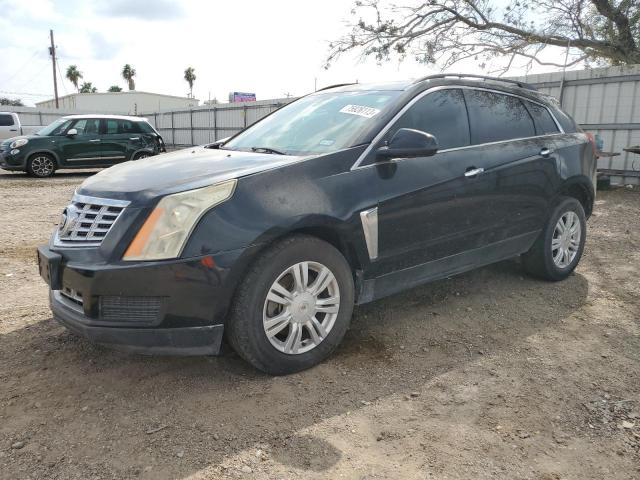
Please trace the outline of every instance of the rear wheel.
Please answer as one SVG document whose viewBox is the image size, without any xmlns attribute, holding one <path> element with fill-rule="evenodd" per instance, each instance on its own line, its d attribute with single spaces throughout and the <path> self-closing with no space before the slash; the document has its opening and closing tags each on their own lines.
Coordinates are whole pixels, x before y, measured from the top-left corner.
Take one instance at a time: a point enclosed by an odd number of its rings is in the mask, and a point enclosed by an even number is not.
<svg viewBox="0 0 640 480">
<path fill-rule="evenodd" d="M 298 235 L 281 241 L 262 254 L 249 271 L 238 291 L 226 330 L 229 342 L 239 355 L 255 367 L 265 372 L 276 375 L 288 374 L 312 367 L 327 357 L 341 341 L 349 325 L 354 303 L 354 287 L 350 267 L 340 252 L 328 243 L 313 237 Z"/>
<path fill-rule="evenodd" d="M 523 263 L 526 271 L 535 276 L 548 280 L 557 281 L 568 277 L 578 264 L 583 252 L 586 236 L 586 219 L 583 207 L 574 197 L 562 197 L 552 213 L 544 229 L 532 247 L 523 257 Z"/>
<path fill-rule="evenodd" d="M 150 153 L 146 152 L 139 152 L 134 156 L 133 160 L 138 160 L 152 156 Z"/>
<path fill-rule="evenodd" d="M 42 178 L 51 177 L 55 173 L 56 165 L 55 159 L 49 154 L 38 153 L 30 157 L 27 163 L 27 173 L 32 176 Z"/>
</svg>

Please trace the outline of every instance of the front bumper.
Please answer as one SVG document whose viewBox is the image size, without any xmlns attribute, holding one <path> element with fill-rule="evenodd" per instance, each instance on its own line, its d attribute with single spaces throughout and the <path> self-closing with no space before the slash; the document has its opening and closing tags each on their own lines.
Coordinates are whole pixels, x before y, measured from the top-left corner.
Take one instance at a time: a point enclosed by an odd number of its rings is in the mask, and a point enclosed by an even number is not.
<svg viewBox="0 0 640 480">
<path fill-rule="evenodd" d="M 129 351 L 153 354 L 188 355 L 214 355 L 219 353 L 224 329 L 224 322 L 236 285 L 255 248 L 250 248 L 190 259 L 124 264 L 75 263 L 67 258 L 64 251 L 55 251 L 46 246 L 40 246 L 38 252 L 40 273 L 50 287 L 50 306 L 55 319 L 70 330 L 94 342 L 118 347 Z"/>
<path fill-rule="evenodd" d="M 4 150 L 0 152 L 0 168 L 13 171 L 16 170 L 24 170 L 24 164 L 23 157 L 22 153 L 16 156 L 10 155 L 10 150 Z"/>
<path fill-rule="evenodd" d="M 50 291 L 50 304 L 54 319 L 71 331 L 78 335 L 96 343 L 135 353 L 166 355 L 217 355 L 220 351 L 224 327 L 223 325 L 215 325 L 179 328 L 138 328 L 94 326 L 87 324 L 87 317 L 83 314 L 66 305 L 59 291 Z"/>
</svg>

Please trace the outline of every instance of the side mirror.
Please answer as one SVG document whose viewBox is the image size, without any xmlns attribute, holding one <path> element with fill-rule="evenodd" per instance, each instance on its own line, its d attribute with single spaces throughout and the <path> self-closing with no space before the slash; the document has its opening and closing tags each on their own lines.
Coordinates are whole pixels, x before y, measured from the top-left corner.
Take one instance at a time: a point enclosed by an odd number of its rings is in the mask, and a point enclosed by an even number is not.
<svg viewBox="0 0 640 480">
<path fill-rule="evenodd" d="M 77 129 L 73 128 L 69 130 L 68 130 L 66 134 L 68 137 L 72 137 L 77 135 L 78 133 Z"/>
<path fill-rule="evenodd" d="M 438 151 L 438 142 L 433 135 L 414 129 L 400 128 L 393 136 L 386 146 L 380 147 L 376 152 L 378 157 L 387 159 L 394 158 L 408 158 L 432 156 Z"/>
</svg>

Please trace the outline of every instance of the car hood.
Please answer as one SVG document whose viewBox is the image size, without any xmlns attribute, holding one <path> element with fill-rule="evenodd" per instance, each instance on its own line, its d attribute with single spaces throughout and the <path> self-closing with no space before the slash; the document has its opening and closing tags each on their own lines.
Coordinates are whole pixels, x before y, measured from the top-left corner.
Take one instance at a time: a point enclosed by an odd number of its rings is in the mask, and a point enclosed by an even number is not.
<svg viewBox="0 0 640 480">
<path fill-rule="evenodd" d="M 76 192 L 81 195 L 127 200 L 140 206 L 153 202 L 159 196 L 201 187 L 298 162 L 308 157 L 259 153 L 194 147 L 186 149 L 120 164 L 104 170 L 86 179 Z"/>
</svg>

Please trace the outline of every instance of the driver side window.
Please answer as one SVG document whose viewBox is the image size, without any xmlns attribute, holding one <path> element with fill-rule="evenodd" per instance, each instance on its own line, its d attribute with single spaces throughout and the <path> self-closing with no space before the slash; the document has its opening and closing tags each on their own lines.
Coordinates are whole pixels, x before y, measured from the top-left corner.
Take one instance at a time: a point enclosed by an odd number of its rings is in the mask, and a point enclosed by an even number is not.
<svg viewBox="0 0 640 480">
<path fill-rule="evenodd" d="M 439 150 L 466 146 L 470 145 L 470 138 L 468 118 L 464 97 L 461 89 L 445 89 L 430 93 L 421 98 L 404 113 L 390 130 L 384 138 L 388 141 L 399 128 L 409 128 L 422 131 L 433 135 L 438 140 Z"/>
</svg>

